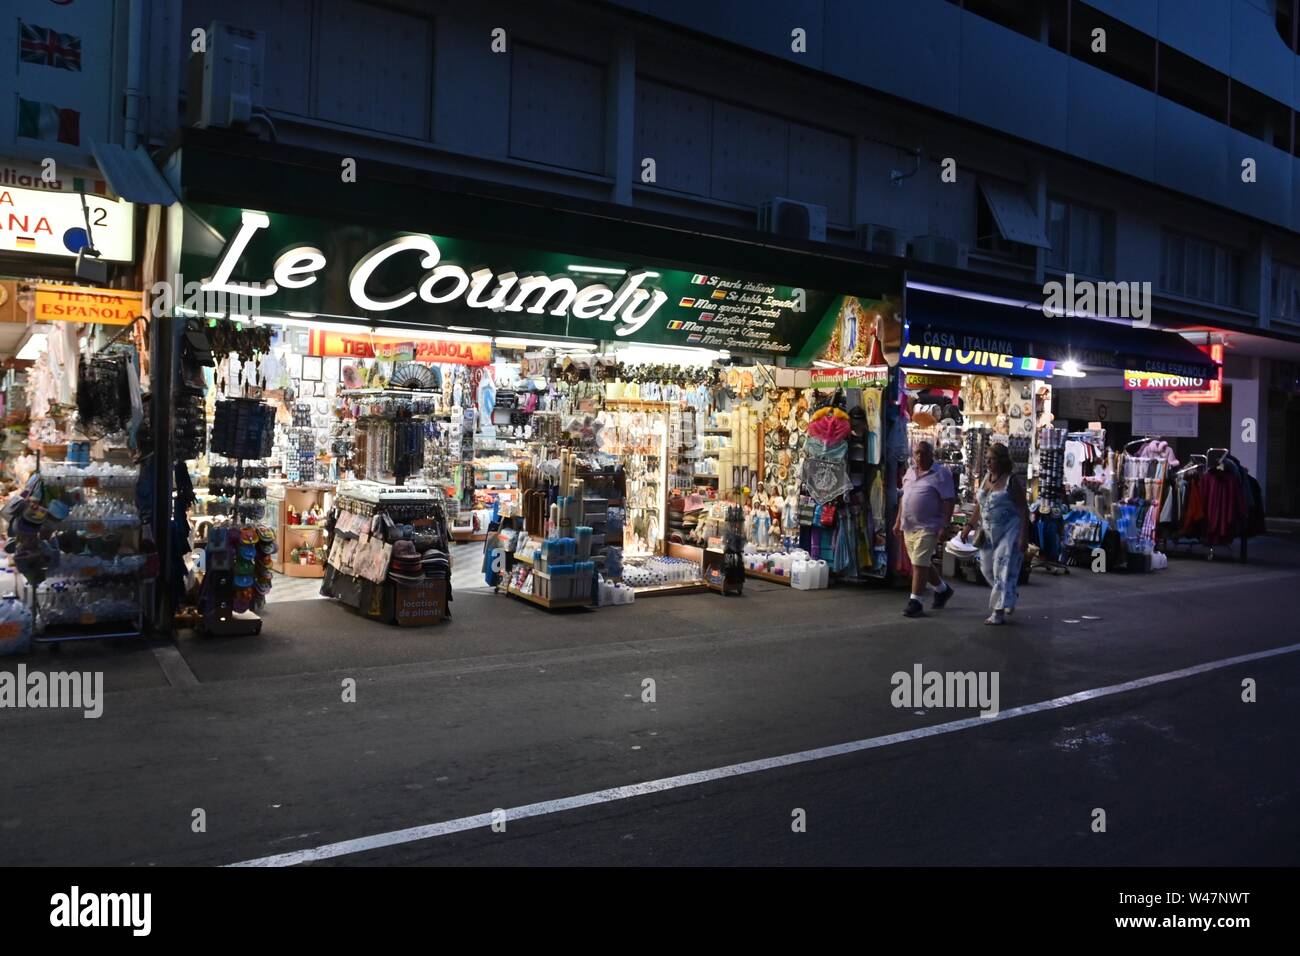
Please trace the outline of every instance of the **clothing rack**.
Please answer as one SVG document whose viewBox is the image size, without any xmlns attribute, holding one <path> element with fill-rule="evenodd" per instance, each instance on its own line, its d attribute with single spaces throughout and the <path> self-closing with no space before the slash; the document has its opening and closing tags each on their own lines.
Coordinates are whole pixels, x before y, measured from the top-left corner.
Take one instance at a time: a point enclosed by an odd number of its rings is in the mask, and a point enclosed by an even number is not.
<svg viewBox="0 0 1300 956">
<path fill-rule="evenodd" d="M 1196 453 L 1189 456 L 1189 462 L 1175 473 L 1175 480 L 1184 480 L 1214 471 L 1225 472 L 1225 463 L 1231 456 L 1230 450 L 1225 448 L 1208 448 L 1204 454 Z M 1201 537 L 1179 536 L 1165 534 L 1163 542 L 1167 552 L 1177 548 L 1178 553 L 1191 554 L 1198 548 L 1206 548 L 1205 560 L 1214 560 L 1217 548 L 1221 548 L 1226 544 L 1231 548 L 1231 541 L 1217 544 L 1207 542 Z M 1249 509 L 1241 518 L 1240 532 L 1234 536 L 1239 543 L 1239 560 L 1246 564 L 1249 558 L 1248 539 L 1248 525 L 1251 515 Z M 1248 472 L 1237 463 L 1238 481 L 1244 483 L 1247 479 Z M 1244 493 L 1249 494 L 1249 488 L 1243 488 Z"/>
</svg>

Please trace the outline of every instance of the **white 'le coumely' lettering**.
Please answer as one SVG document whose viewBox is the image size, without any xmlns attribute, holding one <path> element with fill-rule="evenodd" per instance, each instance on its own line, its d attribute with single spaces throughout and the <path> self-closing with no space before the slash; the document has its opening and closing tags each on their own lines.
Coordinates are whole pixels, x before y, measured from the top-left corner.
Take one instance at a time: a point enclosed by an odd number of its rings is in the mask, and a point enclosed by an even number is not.
<svg viewBox="0 0 1300 956">
<path fill-rule="evenodd" d="M 615 334 L 621 337 L 638 332 L 668 299 L 663 290 L 640 287 L 651 273 L 642 269 L 629 272 L 617 290 L 597 281 L 579 288 L 570 276 L 523 275 L 507 272 L 496 276 L 496 289 L 486 295 L 494 274 L 486 267 L 469 274 L 459 265 L 441 262 L 441 252 L 434 238 L 426 235 L 404 235 L 385 242 L 361 257 L 350 271 L 348 286 L 351 299 L 360 308 L 371 311 L 385 311 L 400 308 L 418 299 L 433 305 L 452 302 L 463 297 L 466 307 L 511 312 L 541 314 L 549 309 L 551 315 L 622 323 Z M 304 245 L 285 250 L 277 257 L 272 279 L 261 284 L 231 282 L 232 272 L 257 230 L 270 227 L 270 218 L 264 213 L 243 209 L 240 228 L 224 249 L 212 273 L 200 283 L 204 292 L 263 297 L 274 295 L 281 287 L 304 288 L 314 283 L 328 260 L 318 248 Z M 390 297 L 376 298 L 366 290 L 373 275 L 387 260 L 404 253 L 420 253 L 420 265 L 426 272 L 419 284 Z"/>
</svg>

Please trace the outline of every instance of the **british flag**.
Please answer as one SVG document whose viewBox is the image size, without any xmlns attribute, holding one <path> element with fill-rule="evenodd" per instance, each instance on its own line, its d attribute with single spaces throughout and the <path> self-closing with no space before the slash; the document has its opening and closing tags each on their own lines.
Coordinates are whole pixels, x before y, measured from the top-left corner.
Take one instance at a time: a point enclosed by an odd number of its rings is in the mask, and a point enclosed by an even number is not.
<svg viewBox="0 0 1300 956">
<path fill-rule="evenodd" d="M 20 60 L 24 63 L 46 65 L 65 70 L 81 71 L 81 41 L 79 37 L 60 33 L 52 29 L 21 22 Z"/>
</svg>

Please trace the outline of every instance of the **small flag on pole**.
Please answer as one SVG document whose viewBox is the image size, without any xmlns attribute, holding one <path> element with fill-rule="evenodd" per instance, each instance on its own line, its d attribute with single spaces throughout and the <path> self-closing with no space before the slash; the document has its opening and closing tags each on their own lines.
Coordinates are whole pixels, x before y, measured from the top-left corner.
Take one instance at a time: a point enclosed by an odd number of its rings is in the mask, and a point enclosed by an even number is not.
<svg viewBox="0 0 1300 956">
<path fill-rule="evenodd" d="M 25 138 L 64 143 L 71 145 L 80 145 L 79 124 L 80 112 L 72 109 L 62 109 L 53 104 L 29 100 L 19 97 L 19 103 L 17 136 Z"/>
<path fill-rule="evenodd" d="M 24 63 L 44 65 L 71 71 L 81 71 L 81 41 L 79 37 L 20 21 L 21 30 L 20 53 L 20 61 Z"/>
<path fill-rule="evenodd" d="M 73 178 L 74 191 L 81 193 L 92 193 L 102 196 L 107 196 L 107 185 L 104 180 L 96 179 L 92 180 L 78 177 Z"/>
</svg>

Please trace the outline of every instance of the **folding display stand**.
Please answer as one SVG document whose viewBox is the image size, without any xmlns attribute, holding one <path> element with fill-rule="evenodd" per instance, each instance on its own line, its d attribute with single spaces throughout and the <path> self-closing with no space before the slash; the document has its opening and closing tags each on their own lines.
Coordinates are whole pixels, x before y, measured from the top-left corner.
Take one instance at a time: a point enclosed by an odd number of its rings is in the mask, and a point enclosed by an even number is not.
<svg viewBox="0 0 1300 956">
<path fill-rule="evenodd" d="M 232 543 L 232 531 L 239 526 L 239 492 L 243 478 L 243 459 L 236 459 L 236 493 L 233 500 L 231 525 L 215 525 L 209 529 L 205 550 L 205 572 L 198 602 L 202 612 L 200 623 L 201 633 L 216 636 L 249 636 L 261 634 L 262 618 L 254 610 L 238 611 L 234 610 L 235 573 L 238 539 Z"/>
<path fill-rule="evenodd" d="M 244 462 L 251 460 L 263 460 L 270 455 L 273 416 L 267 404 L 257 399 L 237 398 L 217 403 L 210 444 L 210 450 L 236 463 L 230 524 L 210 527 L 205 548 L 205 572 L 199 599 L 201 633 L 219 636 L 249 636 L 261 633 L 262 619 L 252 608 L 262 606 L 257 592 L 253 595 L 247 610 L 237 610 L 239 551 L 242 546 L 255 545 L 251 576 L 255 584 L 259 571 L 259 558 L 270 552 L 255 529 L 254 542 L 243 542 L 240 537 L 247 528 L 257 528 L 256 522 L 241 527 L 240 500 L 245 487 Z"/>
</svg>

